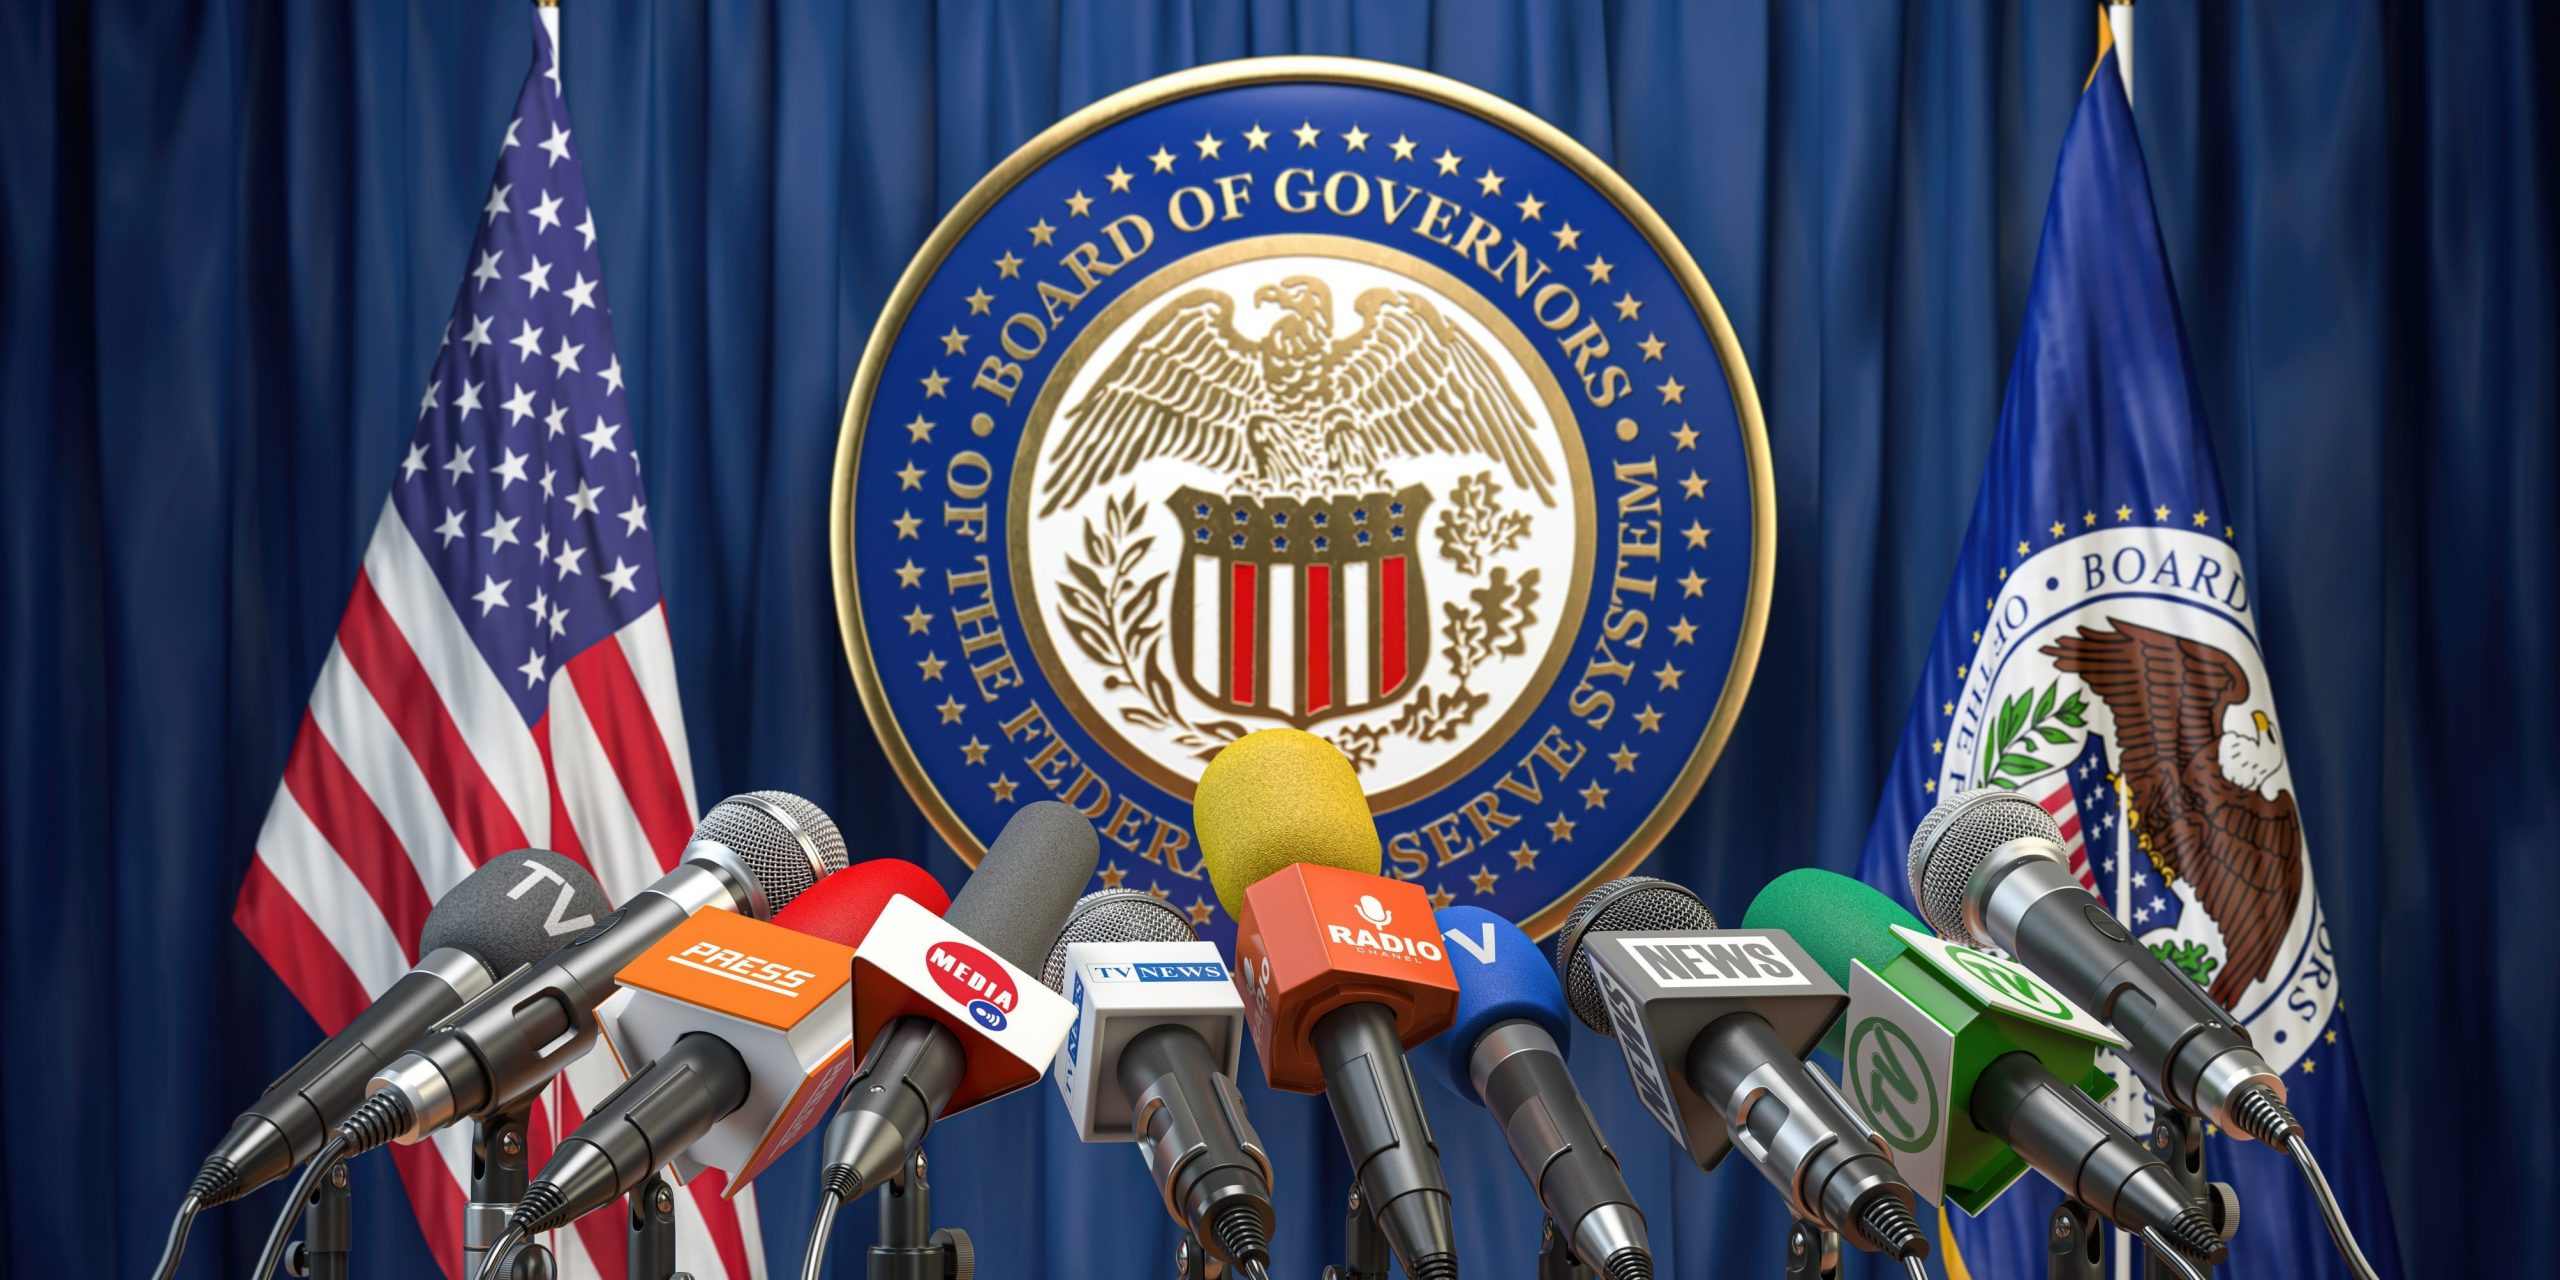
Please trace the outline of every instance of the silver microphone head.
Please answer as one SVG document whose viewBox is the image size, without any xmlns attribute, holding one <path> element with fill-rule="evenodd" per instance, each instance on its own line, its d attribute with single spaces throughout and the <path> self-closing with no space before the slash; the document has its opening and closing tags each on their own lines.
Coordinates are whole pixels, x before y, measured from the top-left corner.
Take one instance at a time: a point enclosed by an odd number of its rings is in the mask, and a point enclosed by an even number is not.
<svg viewBox="0 0 2560 1280">
<path fill-rule="evenodd" d="M 844 841 L 835 823 L 812 802 L 784 791 L 759 791 L 728 797 L 703 817 L 691 837 L 691 843 L 718 845 L 734 853 L 763 892 L 770 911 L 779 911 L 822 878 L 846 867 L 848 860 Z"/>
<path fill-rule="evenodd" d="M 2003 788 L 1985 787 L 1945 800 L 1927 815 L 1915 833 L 1909 849 L 1907 872 L 1914 900 L 1922 916 L 1941 937 L 1978 946 L 1991 945 L 1991 940 L 1978 937 L 1965 920 L 1965 897 L 1969 884 L 1991 854 L 2013 841 L 2035 837 L 2060 848 L 2062 836 L 2052 816 L 2027 796 Z"/>
<path fill-rule="evenodd" d="M 1568 1002 L 1579 1020 L 1592 1030 L 1615 1037 L 1603 995 L 1581 948 L 1586 934 L 1593 932 L 1707 930 L 1718 927 L 1713 916 L 1694 892 L 1673 882 L 1648 876 L 1627 876 L 1607 883 L 1590 892 L 1574 906 L 1556 937 L 1556 966 L 1564 981 Z"/>
<path fill-rule="evenodd" d="M 1198 940 L 1188 915 L 1179 908 L 1144 891 L 1123 888 L 1101 890 L 1081 897 L 1070 910 L 1069 917 L 1047 958 L 1041 980 L 1054 991 L 1064 994 L 1068 947 L 1082 942 L 1189 942 Z"/>
</svg>

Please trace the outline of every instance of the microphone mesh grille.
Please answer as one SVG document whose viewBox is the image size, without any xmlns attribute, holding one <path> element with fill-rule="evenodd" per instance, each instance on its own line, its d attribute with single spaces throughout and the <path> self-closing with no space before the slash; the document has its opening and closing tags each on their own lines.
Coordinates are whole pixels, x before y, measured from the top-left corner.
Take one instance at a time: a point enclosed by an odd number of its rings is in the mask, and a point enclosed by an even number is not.
<svg viewBox="0 0 2560 1280">
<path fill-rule="evenodd" d="M 1048 956 L 1042 974 L 1043 983 L 1063 996 L 1069 946 L 1078 943 L 1130 942 L 1189 942 L 1197 940 L 1189 917 L 1182 910 L 1143 891 L 1122 888 L 1097 891 L 1078 899 Z"/>
<path fill-rule="evenodd" d="M 848 862 L 844 841 L 835 823 L 812 802 L 784 791 L 759 791 L 726 798 L 705 815 L 693 833 L 693 840 L 717 842 L 735 852 L 764 890 L 771 907 L 778 912 L 824 876 L 843 869 Z"/>
<path fill-rule="evenodd" d="M 1615 1036 L 1604 999 L 1581 946 L 1587 932 L 1706 930 L 1718 927 L 1712 915 L 1693 891 L 1672 882 L 1648 876 L 1627 876 L 1600 886 L 1576 904 L 1557 935 L 1556 965 L 1563 978 L 1568 1002 L 1583 1025 L 1603 1034 Z"/>
<path fill-rule="evenodd" d="M 2019 839 L 2038 838 L 2059 847 L 2062 835 L 2050 814 L 2028 797 L 2000 788 L 1984 788 L 1944 801 L 1923 820 L 1910 845 L 1907 870 L 1915 903 L 1932 928 L 1944 938 L 1980 946 L 1990 942 L 1974 936 L 1964 919 L 1964 902 L 1967 886 L 1987 858 L 2002 846 Z"/>
</svg>

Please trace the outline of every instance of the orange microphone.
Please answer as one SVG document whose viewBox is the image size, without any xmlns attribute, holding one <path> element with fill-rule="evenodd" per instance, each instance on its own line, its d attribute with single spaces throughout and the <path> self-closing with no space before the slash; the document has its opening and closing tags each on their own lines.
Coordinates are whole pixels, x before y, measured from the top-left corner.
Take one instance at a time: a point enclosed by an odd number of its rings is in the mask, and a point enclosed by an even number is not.
<svg viewBox="0 0 2560 1280">
<path fill-rule="evenodd" d="M 1236 979 L 1265 1076 L 1275 1088 L 1328 1095 L 1364 1198 L 1407 1275 L 1417 1280 L 1448 1280 L 1458 1274 L 1447 1184 L 1405 1052 L 1453 1025 L 1459 989 L 1426 893 L 1419 886 L 1381 876 L 1382 850 L 1365 796 L 1350 762 L 1320 737 L 1290 728 L 1248 734 L 1225 747 L 1203 773 L 1194 797 L 1195 822 L 1204 864 L 1222 905 L 1238 920 Z"/>
</svg>

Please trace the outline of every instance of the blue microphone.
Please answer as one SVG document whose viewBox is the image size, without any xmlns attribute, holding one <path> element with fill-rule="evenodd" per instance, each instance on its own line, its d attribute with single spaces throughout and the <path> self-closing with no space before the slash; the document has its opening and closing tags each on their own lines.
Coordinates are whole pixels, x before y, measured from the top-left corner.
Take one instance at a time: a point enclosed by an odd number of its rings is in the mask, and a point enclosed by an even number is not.
<svg viewBox="0 0 2560 1280">
<path fill-rule="evenodd" d="M 1506 918 L 1478 908 L 1454 905 L 1435 914 L 1459 985 L 1456 1021 L 1450 1030 L 1411 1051 L 1417 1067 L 1468 1101 L 1483 1104 L 1494 1116 L 1551 1221 L 1584 1267 L 1608 1280 L 1649 1280 L 1654 1271 L 1644 1221 L 1615 1159 L 1566 1067 L 1561 1045 L 1569 1040 L 1570 1015 L 1560 980 L 1530 938 Z"/>
</svg>

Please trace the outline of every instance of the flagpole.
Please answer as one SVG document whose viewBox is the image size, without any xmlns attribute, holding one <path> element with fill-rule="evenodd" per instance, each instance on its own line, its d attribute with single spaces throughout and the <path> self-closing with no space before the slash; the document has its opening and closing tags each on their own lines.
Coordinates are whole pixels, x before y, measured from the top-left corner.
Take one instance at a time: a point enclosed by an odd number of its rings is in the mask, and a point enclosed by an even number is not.
<svg viewBox="0 0 2560 1280">
<path fill-rule="evenodd" d="M 2134 86 L 2134 47 L 2135 25 L 2133 0 L 2113 0 L 2107 6 L 2105 12 L 2112 34 L 2120 74 L 2128 103 L 2133 102 Z"/>
</svg>

